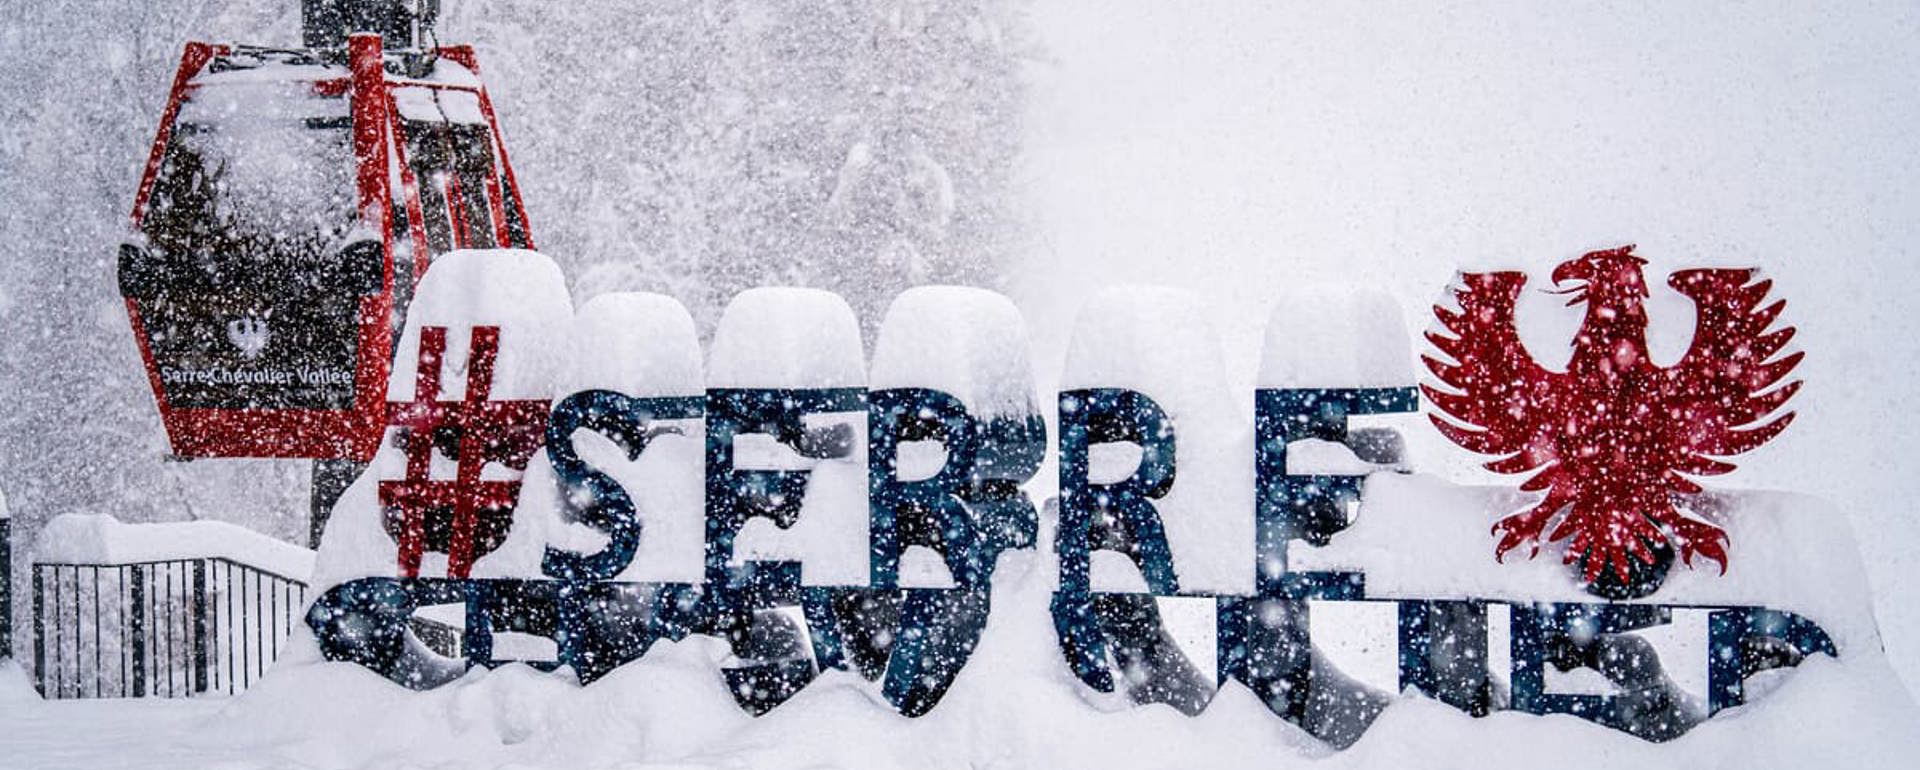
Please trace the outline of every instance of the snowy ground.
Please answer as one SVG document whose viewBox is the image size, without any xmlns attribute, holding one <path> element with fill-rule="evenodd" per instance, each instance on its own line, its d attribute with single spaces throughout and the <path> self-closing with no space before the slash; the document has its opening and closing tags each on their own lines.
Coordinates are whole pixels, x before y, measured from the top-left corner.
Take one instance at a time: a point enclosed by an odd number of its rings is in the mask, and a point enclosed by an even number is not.
<svg viewBox="0 0 1920 770">
<path fill-rule="evenodd" d="M 737 710 L 711 664 L 724 652 L 709 640 L 673 644 L 583 690 L 568 678 L 515 667 L 480 673 L 429 693 L 412 693 L 348 664 L 311 664 L 284 669 L 238 699 L 164 702 L 38 702 L 17 669 L 0 670 L 0 712 L 8 731 L 0 767 L 52 768 L 625 768 L 864 767 L 985 768 L 1381 767 L 1488 768 L 1522 767 L 1605 768 L 1648 766 L 1893 768 L 1920 749 L 1913 706 L 1887 678 L 1884 662 L 1810 660 L 1755 705 L 1724 713 L 1673 743 L 1652 744 L 1566 716 L 1538 717 L 1502 712 L 1478 721 L 1433 701 L 1408 696 L 1392 705 L 1359 743 L 1337 754 L 1275 717 L 1243 687 L 1228 687 L 1201 717 L 1187 718 L 1164 706 L 1107 710 L 1082 698 L 1058 658 L 1046 612 L 1044 559 L 1008 556 L 996 585 L 995 622 L 947 699 L 933 713 L 912 721 L 888 712 L 856 676 L 829 675 L 765 717 L 754 719 Z"/>
</svg>

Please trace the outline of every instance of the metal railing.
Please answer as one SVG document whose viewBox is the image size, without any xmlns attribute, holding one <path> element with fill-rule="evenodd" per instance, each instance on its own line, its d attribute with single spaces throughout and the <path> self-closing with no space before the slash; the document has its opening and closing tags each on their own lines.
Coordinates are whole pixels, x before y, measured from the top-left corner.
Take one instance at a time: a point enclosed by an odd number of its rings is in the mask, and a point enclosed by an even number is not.
<svg viewBox="0 0 1920 770">
<path fill-rule="evenodd" d="M 251 685 L 277 657 L 283 642 L 302 617 L 307 591 L 305 582 L 223 558 L 214 557 L 106 565 L 98 564 L 34 563 L 32 579 L 35 685 L 46 698 L 185 697 L 208 693 L 234 694 Z"/>
</svg>

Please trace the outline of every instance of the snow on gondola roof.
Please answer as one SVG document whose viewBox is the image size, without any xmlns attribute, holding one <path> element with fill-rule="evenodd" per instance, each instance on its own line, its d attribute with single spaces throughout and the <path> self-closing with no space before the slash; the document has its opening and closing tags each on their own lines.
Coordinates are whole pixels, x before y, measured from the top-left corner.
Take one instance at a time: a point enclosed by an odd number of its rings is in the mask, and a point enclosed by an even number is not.
<svg viewBox="0 0 1920 770">
<path fill-rule="evenodd" d="M 217 56 L 189 81 L 195 85 L 260 82 L 306 82 L 334 80 L 350 77 L 350 71 L 344 63 L 330 60 L 324 52 L 300 49 L 281 49 L 235 46 Z M 388 77 L 397 84 L 412 83 L 470 88 L 480 88 L 483 82 L 471 69 L 445 56 L 434 56 L 425 75 L 395 75 L 394 63 L 407 56 L 419 56 L 417 52 L 388 52 Z"/>
<path fill-rule="evenodd" d="M 330 63 L 318 51 L 273 49 L 244 46 L 233 46 L 207 64 L 191 81 L 195 85 L 237 83 L 322 81 L 348 77 L 349 71 L 343 63 Z"/>
</svg>

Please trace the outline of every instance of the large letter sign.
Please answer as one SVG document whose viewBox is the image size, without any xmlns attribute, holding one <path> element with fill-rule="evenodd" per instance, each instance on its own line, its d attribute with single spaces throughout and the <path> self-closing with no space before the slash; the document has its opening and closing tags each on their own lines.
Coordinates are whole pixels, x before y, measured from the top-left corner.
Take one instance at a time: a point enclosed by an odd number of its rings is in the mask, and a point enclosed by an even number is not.
<svg viewBox="0 0 1920 770">
<path fill-rule="evenodd" d="M 394 385 L 396 439 L 362 482 L 396 526 L 391 568 L 355 561 L 312 607 L 307 619 L 327 659 L 359 663 L 411 689 L 437 688 L 473 666 L 567 667 L 585 684 L 645 655 L 656 641 L 704 634 L 727 643 L 720 676 L 742 709 L 757 715 L 778 707 L 829 669 L 854 673 L 903 716 L 934 710 L 994 624 L 994 574 L 1006 554 L 1024 551 L 1058 566 L 1050 606 L 1063 666 L 1089 690 L 1199 715 L 1222 687 L 1245 686 L 1279 717 L 1338 749 L 1353 744 L 1399 693 L 1417 692 L 1479 717 L 1497 710 L 1570 714 L 1651 740 L 1667 740 L 1745 698 L 1747 676 L 1841 648 L 1815 618 L 1720 598 L 1746 595 L 1714 587 L 1740 578 L 1691 573 L 1667 587 L 1644 566 L 1668 540 L 1726 565 L 1733 552 L 1717 526 L 1676 519 L 1689 474 L 1730 468 L 1701 456 L 1755 448 L 1787 422 L 1770 416 L 1794 386 L 1751 396 L 1781 379 L 1798 355 L 1772 361 L 1790 333 L 1767 331 L 1779 308 L 1755 309 L 1765 290 L 1725 272 L 1678 274 L 1675 285 L 1701 304 L 1706 356 L 1745 339 L 1745 374 L 1654 370 L 1644 363 L 1643 317 L 1614 310 L 1578 344 L 1614 350 L 1613 368 L 1578 351 L 1568 374 L 1542 375 L 1519 349 L 1511 324 L 1517 279 L 1469 275 L 1457 309 L 1442 308 L 1427 397 L 1470 428 L 1434 418 L 1448 437 L 1471 449 L 1505 455 L 1495 470 L 1551 469 L 1525 487 L 1547 491 L 1528 513 L 1496 523 L 1502 551 L 1530 541 L 1573 537 L 1564 558 L 1580 569 L 1537 597 L 1476 577 L 1471 593 L 1424 584 L 1419 564 L 1378 561 L 1379 547 L 1342 548 L 1413 524 L 1409 492 L 1440 487 L 1411 473 L 1402 431 L 1423 405 L 1397 307 L 1374 294 L 1283 300 L 1271 320 L 1255 389 L 1232 393 L 1196 299 L 1168 290 L 1114 290 L 1090 304 L 1076 329 L 1056 402 L 1057 497 L 1040 507 L 1031 496 L 1049 444 L 1018 314 L 1005 298 L 980 290 L 928 286 L 898 297 L 884 322 L 869 366 L 851 310 L 825 291 L 759 288 L 737 297 L 719 326 L 703 373 L 690 317 L 666 297 L 618 294 L 587 303 L 569 328 L 536 313 L 552 337 L 528 336 L 515 313 L 427 314 L 408 331 L 418 341 L 417 389 Z M 1656 398 L 1670 424 L 1653 433 L 1692 444 L 1660 454 L 1623 444 L 1623 462 L 1671 486 L 1627 491 L 1588 483 L 1576 452 L 1587 439 L 1555 431 L 1633 403 Z M 1624 249 L 1589 255 L 1554 274 L 1581 284 L 1589 300 L 1637 307 L 1639 262 Z M 1662 627 L 1704 634 L 1704 691 L 1683 693 L 1642 631 Z M 573 360 L 533 379 L 501 369 L 508 340 L 571 339 Z M 464 397 L 440 397 L 450 338 L 468 363 Z M 1382 618 L 1386 631 L 1358 653 L 1346 641 L 1353 618 Z M 1598 671 L 1611 691 L 1567 691 L 1554 672 Z M 422 628 L 456 623 L 458 644 L 424 644 Z M 518 501 L 428 490 L 504 491 L 518 484 Z M 525 637 L 550 640 L 549 653 L 527 653 Z M 334 517 L 346 543 L 356 518 Z M 1356 662 L 1384 647 L 1384 666 Z M 447 550 L 445 566 L 421 553 Z"/>
</svg>

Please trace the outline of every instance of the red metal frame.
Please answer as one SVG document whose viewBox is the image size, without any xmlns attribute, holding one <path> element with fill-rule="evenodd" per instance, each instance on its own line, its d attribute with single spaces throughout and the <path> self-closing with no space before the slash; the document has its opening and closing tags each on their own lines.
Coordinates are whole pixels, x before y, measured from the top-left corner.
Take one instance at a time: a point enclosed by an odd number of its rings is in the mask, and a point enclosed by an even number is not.
<svg viewBox="0 0 1920 770">
<path fill-rule="evenodd" d="M 417 281 L 431 258 L 416 181 L 404 160 L 404 144 L 390 89 L 400 80 L 385 73 L 383 49 L 378 35 L 353 35 L 348 42 L 349 77 L 315 83 L 317 93 L 346 96 L 350 101 L 359 221 L 380 233 L 385 255 L 380 293 L 363 297 L 358 312 L 359 331 L 353 407 L 341 410 L 251 409 L 188 409 L 169 405 L 136 298 L 126 298 L 129 317 L 174 455 L 185 457 L 262 457 L 369 460 L 378 447 L 387 422 L 386 388 L 391 366 L 391 319 L 395 317 L 394 284 L 393 180 L 396 163 L 409 221 L 414 250 L 411 280 Z M 231 55 L 230 47 L 196 42 L 186 45 L 130 217 L 136 230 L 144 217 L 180 106 L 195 87 L 191 82 L 215 57 Z M 512 193 L 510 201 L 495 181 L 487 184 L 488 207 L 502 244 L 506 244 L 506 206 L 513 206 L 524 224 L 527 219 L 485 87 L 476 90 L 492 134 L 494 155 Z M 478 73 L 477 63 L 469 46 L 441 47 L 437 53 Z"/>
<path fill-rule="evenodd" d="M 487 91 L 483 85 L 478 88 L 481 108 L 493 138 L 495 155 L 501 167 L 501 171 L 508 184 L 511 200 L 504 200 L 505 196 L 495 191 L 497 225 L 505 233 L 505 215 L 504 204 L 509 203 L 519 212 L 526 241 L 523 247 L 530 250 L 535 248 L 518 182 L 505 149 L 504 136 L 500 128 L 495 111 Z M 480 67 L 472 47 L 467 44 L 436 48 L 436 54 L 461 64 L 477 77 L 480 75 Z M 508 239 L 503 235 L 499 241 L 505 243 Z"/>
</svg>

